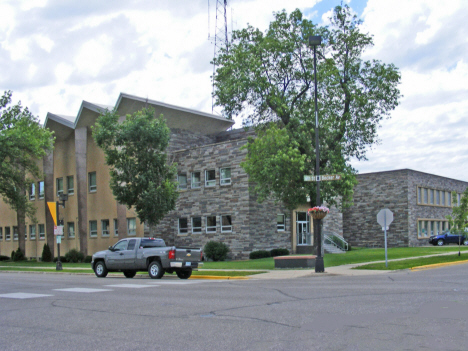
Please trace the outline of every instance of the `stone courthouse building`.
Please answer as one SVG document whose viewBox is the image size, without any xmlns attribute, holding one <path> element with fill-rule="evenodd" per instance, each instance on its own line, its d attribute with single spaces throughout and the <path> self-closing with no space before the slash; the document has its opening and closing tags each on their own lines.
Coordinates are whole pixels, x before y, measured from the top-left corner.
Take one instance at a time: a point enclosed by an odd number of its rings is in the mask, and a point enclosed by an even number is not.
<svg viewBox="0 0 468 351">
<path fill-rule="evenodd" d="M 83 101 L 76 117 L 47 113 L 44 126 L 55 132 L 55 149 L 39 163 L 45 177 L 35 180 L 28 192 L 29 199 L 37 208 L 37 223 L 26 220 L 26 257 L 40 257 L 45 242 L 57 253 L 53 229 L 55 224 L 45 203 L 58 201 L 61 193 L 69 195 L 64 208 L 60 207 L 60 218 L 64 224 L 64 234 L 61 240 L 61 255 L 75 248 L 89 255 L 116 243 L 119 238 L 130 236 L 153 236 L 163 238 L 168 245 L 202 247 L 211 240 L 227 243 L 231 258 L 247 258 L 250 251 L 286 248 L 295 254 L 312 252 L 312 228 L 307 211 L 309 205 L 305 203 L 293 211 L 288 211 L 279 204 L 269 201 L 259 204 L 251 189 L 250 179 L 240 165 L 248 153 L 244 147 L 253 133 L 243 129 L 231 130 L 234 122 L 218 116 L 121 93 L 114 107 Z M 139 221 L 134 211 L 116 202 L 109 186 L 110 176 L 103 152 L 94 142 L 91 130 L 101 112 L 115 108 L 123 120 L 126 116 L 147 106 L 154 107 L 156 115 L 163 115 L 172 134 L 167 151 L 169 160 L 178 164 L 179 198 L 175 208 L 155 228 L 149 228 Z M 450 191 L 463 192 L 468 183 L 409 170 L 401 170 L 357 175 L 359 183 L 355 189 L 354 205 L 342 214 L 334 208 L 323 221 L 323 232 L 341 235 L 354 246 L 383 246 L 383 233 L 376 221 L 376 213 L 385 206 L 394 212 L 396 218 L 390 227 L 389 246 L 416 246 L 426 244 L 428 235 L 448 227 L 444 216 L 451 213 Z M 16 213 L 0 200 L 0 254 L 8 256 L 19 247 Z"/>
</svg>

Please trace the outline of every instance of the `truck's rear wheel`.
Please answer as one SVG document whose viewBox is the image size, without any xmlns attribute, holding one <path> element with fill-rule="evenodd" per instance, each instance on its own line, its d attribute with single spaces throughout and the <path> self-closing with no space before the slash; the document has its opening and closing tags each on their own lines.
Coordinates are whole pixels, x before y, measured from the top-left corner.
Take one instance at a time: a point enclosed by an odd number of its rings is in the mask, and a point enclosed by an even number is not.
<svg viewBox="0 0 468 351">
<path fill-rule="evenodd" d="M 181 279 L 189 279 L 192 274 L 192 269 L 186 269 L 182 270 L 177 270 L 176 272 L 177 276 Z"/>
<path fill-rule="evenodd" d="M 124 271 L 123 273 L 126 278 L 132 278 L 136 275 L 136 271 Z"/>
<path fill-rule="evenodd" d="M 108 273 L 108 271 L 103 261 L 98 261 L 95 265 L 94 269 L 96 277 L 102 278 L 106 277 Z"/>
<path fill-rule="evenodd" d="M 159 261 L 153 261 L 149 264 L 148 269 L 148 271 L 150 278 L 155 279 L 159 279 L 164 275 L 164 271 Z"/>
</svg>

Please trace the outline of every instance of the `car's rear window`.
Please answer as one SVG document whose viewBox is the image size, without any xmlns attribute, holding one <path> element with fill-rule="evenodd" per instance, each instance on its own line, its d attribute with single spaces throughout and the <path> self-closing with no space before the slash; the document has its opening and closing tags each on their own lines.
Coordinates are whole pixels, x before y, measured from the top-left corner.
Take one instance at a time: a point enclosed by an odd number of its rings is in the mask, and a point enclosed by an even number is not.
<svg viewBox="0 0 468 351">
<path fill-rule="evenodd" d="M 164 240 L 160 239 L 142 239 L 140 245 L 140 247 L 144 248 L 159 247 L 165 247 L 165 243 Z"/>
</svg>

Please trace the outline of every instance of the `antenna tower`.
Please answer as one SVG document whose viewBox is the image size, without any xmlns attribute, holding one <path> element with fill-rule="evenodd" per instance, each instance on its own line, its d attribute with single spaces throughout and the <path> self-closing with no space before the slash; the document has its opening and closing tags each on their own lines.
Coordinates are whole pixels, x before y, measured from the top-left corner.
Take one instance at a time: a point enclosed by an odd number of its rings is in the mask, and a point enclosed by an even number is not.
<svg viewBox="0 0 468 351">
<path fill-rule="evenodd" d="M 213 60 L 215 60 L 221 48 L 228 50 L 229 46 L 229 42 L 227 22 L 227 0 L 216 0 L 216 11 L 215 24 L 214 47 L 214 53 Z M 214 93 L 214 86 L 215 66 L 213 63 L 213 74 L 212 78 L 213 86 L 212 93 Z M 214 107 L 214 96 L 212 96 L 212 114 Z M 209 0 L 208 5 L 209 7 Z"/>
</svg>

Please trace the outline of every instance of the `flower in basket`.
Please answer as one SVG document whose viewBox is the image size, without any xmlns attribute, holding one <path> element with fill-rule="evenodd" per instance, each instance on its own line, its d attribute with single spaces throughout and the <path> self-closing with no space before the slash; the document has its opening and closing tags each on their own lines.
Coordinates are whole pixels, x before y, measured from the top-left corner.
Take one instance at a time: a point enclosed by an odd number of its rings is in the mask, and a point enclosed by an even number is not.
<svg viewBox="0 0 468 351">
<path fill-rule="evenodd" d="M 328 213 L 330 212 L 328 207 L 323 206 L 318 206 L 311 208 L 308 210 L 309 214 L 316 213 L 320 213 L 320 212 L 329 214 Z"/>
</svg>

